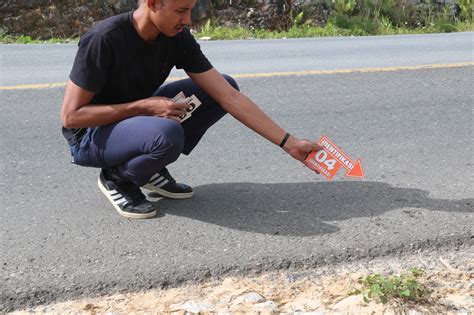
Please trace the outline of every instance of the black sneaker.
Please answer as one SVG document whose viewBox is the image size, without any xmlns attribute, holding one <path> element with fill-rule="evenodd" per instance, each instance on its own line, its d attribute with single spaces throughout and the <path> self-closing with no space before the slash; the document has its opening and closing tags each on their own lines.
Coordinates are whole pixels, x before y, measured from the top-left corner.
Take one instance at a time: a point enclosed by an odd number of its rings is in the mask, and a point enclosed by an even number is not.
<svg viewBox="0 0 474 315">
<path fill-rule="evenodd" d="M 119 213 L 121 215 L 128 218 L 143 219 L 153 217 L 157 213 L 152 203 L 147 200 L 137 185 L 120 177 L 111 170 L 106 169 L 102 169 L 98 181 L 98 185 L 103 194 L 107 197 L 112 204 Z"/>
<path fill-rule="evenodd" d="M 182 199 L 191 198 L 193 195 L 193 190 L 190 186 L 183 184 L 177 183 L 166 168 L 162 169 L 162 170 L 151 177 L 148 183 L 141 187 L 149 190 L 153 193 L 155 193 L 163 197 L 174 199 Z"/>
</svg>

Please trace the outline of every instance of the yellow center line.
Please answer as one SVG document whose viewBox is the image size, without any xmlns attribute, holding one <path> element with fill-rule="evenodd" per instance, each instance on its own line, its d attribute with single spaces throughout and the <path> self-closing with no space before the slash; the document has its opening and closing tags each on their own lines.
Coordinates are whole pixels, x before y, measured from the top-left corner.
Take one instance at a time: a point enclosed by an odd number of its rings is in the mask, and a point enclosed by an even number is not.
<svg viewBox="0 0 474 315">
<path fill-rule="evenodd" d="M 279 72 L 259 73 L 237 74 L 231 76 L 235 78 L 258 78 L 271 77 L 294 76 L 323 75 L 339 74 L 360 73 L 386 72 L 405 71 L 411 71 L 429 69 L 454 68 L 474 66 L 474 62 L 462 62 L 458 63 L 436 64 L 431 64 L 408 66 L 380 67 L 368 68 L 339 69 L 325 70 L 315 70 L 295 71 Z M 28 84 L 4 86 L 0 86 L 0 90 L 14 90 L 37 89 L 53 88 L 66 86 L 66 82 L 58 82 L 56 83 L 34 84 Z M 165 81 L 175 81 L 186 77 L 170 77 Z"/>
</svg>

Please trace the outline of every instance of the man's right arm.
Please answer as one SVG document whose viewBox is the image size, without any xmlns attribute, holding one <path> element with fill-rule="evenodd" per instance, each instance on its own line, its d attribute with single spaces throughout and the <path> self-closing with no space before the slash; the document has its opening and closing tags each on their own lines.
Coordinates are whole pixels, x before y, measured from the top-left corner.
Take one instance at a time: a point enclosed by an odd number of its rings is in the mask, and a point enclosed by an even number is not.
<svg viewBox="0 0 474 315">
<path fill-rule="evenodd" d="M 159 116 L 175 120 L 179 122 L 179 116 L 185 112 L 186 104 L 177 104 L 166 98 L 160 97 L 153 97 L 128 103 L 118 104 L 90 104 L 95 94 L 80 87 L 70 80 L 67 85 L 63 102 L 61 109 L 61 119 L 62 123 L 65 128 L 84 128 L 96 126 L 107 125 L 134 116 Z"/>
</svg>

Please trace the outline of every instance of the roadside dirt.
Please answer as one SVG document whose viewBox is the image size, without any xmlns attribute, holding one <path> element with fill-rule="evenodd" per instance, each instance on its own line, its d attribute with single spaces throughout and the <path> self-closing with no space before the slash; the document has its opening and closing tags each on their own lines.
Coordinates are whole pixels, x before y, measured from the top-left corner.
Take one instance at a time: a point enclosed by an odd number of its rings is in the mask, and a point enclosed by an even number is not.
<svg viewBox="0 0 474 315">
<path fill-rule="evenodd" d="M 142 314 L 170 313 L 175 314 L 196 313 L 218 313 L 222 314 L 237 313 L 265 314 L 280 313 L 302 314 L 309 312 L 316 314 L 402 314 L 440 313 L 447 314 L 474 314 L 474 247 L 469 247 L 454 251 L 425 252 L 399 257 L 387 257 L 304 270 L 287 270 L 245 277 L 230 277 L 212 280 L 196 284 L 188 284 L 175 288 L 168 288 L 136 293 L 118 294 L 95 298 L 89 298 L 42 306 L 32 309 L 13 312 L 12 314 Z M 364 303 L 361 295 L 349 295 L 348 292 L 357 285 L 357 278 L 375 273 L 387 275 L 397 275 L 414 267 L 423 269 L 427 272 L 419 281 L 432 290 L 430 301 L 424 304 L 391 302 L 384 305 L 374 299 L 369 303 Z"/>
</svg>

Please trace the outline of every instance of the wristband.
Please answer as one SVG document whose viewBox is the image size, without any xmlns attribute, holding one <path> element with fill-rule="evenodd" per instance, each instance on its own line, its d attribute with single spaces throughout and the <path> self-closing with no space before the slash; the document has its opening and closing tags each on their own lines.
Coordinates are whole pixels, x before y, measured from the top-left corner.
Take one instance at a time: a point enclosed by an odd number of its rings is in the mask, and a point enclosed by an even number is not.
<svg viewBox="0 0 474 315">
<path fill-rule="evenodd" d="M 290 134 L 288 133 L 286 133 L 282 141 L 279 145 L 282 149 L 283 148 L 287 141 L 290 136 Z"/>
</svg>

